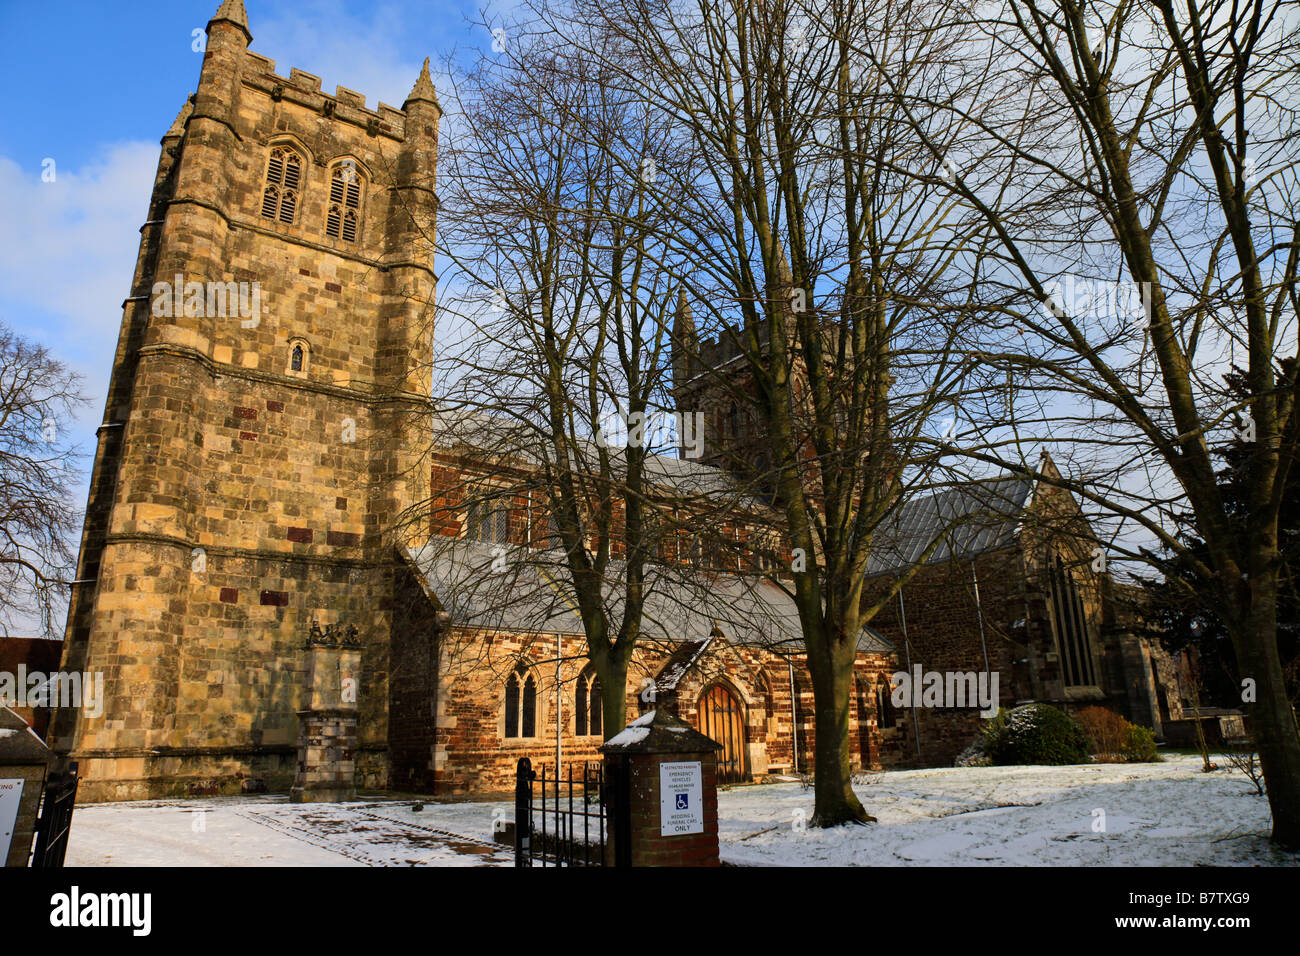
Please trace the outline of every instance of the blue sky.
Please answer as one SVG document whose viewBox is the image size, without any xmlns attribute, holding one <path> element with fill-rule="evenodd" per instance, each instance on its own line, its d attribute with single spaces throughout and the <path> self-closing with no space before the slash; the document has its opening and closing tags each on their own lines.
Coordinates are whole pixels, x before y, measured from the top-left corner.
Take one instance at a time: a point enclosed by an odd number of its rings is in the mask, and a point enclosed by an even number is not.
<svg viewBox="0 0 1300 956">
<path fill-rule="evenodd" d="M 73 438 L 83 453 L 82 470 L 89 472 L 121 316 L 122 301 L 128 294 L 162 136 L 196 83 L 202 56 L 193 50 L 194 31 L 204 29 L 220 0 L 157 0 L 122 2 L 51 0 L 43 4 L 0 0 L 0 35 L 5 42 L 0 64 L 0 85 L 6 92 L 0 129 L 0 321 L 42 344 L 86 377 L 83 390 L 89 401 Z M 476 0 L 350 0 L 245 0 L 255 51 L 274 59 L 280 76 L 296 67 L 322 77 L 322 89 L 332 92 L 338 84 L 364 94 L 370 107 L 381 101 L 400 107 L 427 55 L 435 64 L 467 48 L 491 44 L 491 34 L 470 24 L 482 8 L 492 17 L 509 6 L 500 0 L 482 7 Z M 47 160 L 53 160 L 54 181 L 42 181 Z M 77 492 L 77 506 L 84 504 L 86 476 Z"/>
</svg>

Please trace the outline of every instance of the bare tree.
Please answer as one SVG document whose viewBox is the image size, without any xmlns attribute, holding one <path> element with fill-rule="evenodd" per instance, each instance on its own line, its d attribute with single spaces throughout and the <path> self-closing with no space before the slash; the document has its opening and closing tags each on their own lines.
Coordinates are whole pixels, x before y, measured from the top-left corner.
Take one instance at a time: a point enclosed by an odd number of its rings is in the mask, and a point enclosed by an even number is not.
<svg viewBox="0 0 1300 956">
<path fill-rule="evenodd" d="M 892 97 L 853 43 L 865 31 L 890 36 L 893 68 L 910 82 L 926 82 L 921 66 L 948 42 L 922 6 L 857 0 L 767 0 L 763 2 L 582 0 L 560 8 L 536 7 L 540 18 L 569 46 L 599 61 L 618 85 L 665 119 L 662 140 L 645 144 L 659 175 L 653 190 L 663 209 L 674 211 L 662 238 L 691 267 L 688 279 L 696 315 L 741 362 L 744 375 L 694 362 L 691 369 L 731 395 L 755 422 L 761 447 L 728 463 L 753 489 L 766 492 L 779 515 L 793 563 L 775 578 L 786 584 L 798 611 L 815 700 L 816 826 L 871 820 L 851 788 L 849 728 L 852 668 L 861 629 L 928 558 L 939 538 L 868 601 L 863 588 L 873 561 L 888 547 L 888 520 L 908 493 L 934 480 L 944 445 L 933 426 L 961 391 L 979 380 L 959 345 L 977 304 L 970 280 L 982 252 L 948 222 L 948 191 L 906 173 L 919 162 L 933 165 L 923 140 L 892 116 Z M 684 327 L 676 335 L 679 349 L 698 352 L 696 329 Z M 690 411 L 691 393 L 678 393 L 678 406 Z"/>
<path fill-rule="evenodd" d="M 77 476 L 73 465 L 76 455 L 68 440 L 75 410 L 85 402 L 79 392 L 80 377 L 50 355 L 46 348 L 21 337 L 0 324 L 0 626 L 7 630 L 19 619 L 38 613 L 43 631 L 51 635 L 67 596 L 66 587 L 75 564 L 74 547 L 79 515 L 71 500 Z"/>
<path fill-rule="evenodd" d="M 1152 0 L 1148 3 L 1066 0 L 1010 0 L 1000 6 L 940 5 L 934 19 L 966 18 L 980 33 L 939 67 L 964 95 L 941 100 L 896 80 L 879 45 L 867 36 L 856 41 L 895 91 L 898 114 L 911 120 L 937 161 L 948 148 L 925 133 L 936 109 L 949 109 L 968 130 L 973 151 L 954 164 L 951 189 L 1001 252 L 981 284 L 999 291 L 981 346 L 983 360 L 1024 388 L 1011 416 L 972 429 L 965 449 L 973 459 L 1034 473 L 1019 451 L 1025 443 L 1068 442 L 1076 451 L 1066 478 L 1037 477 L 1067 486 L 1096 513 L 1113 518 L 1112 555 L 1138 558 L 1133 535 L 1154 539 L 1195 569 L 1187 584 L 1212 598 L 1231 637 L 1268 787 L 1276 842 L 1300 847 L 1300 742 L 1278 655 L 1279 509 L 1300 438 L 1296 409 L 1297 263 L 1300 259 L 1300 219 L 1297 215 L 1295 71 L 1298 29 L 1285 4 L 1268 0 Z M 1212 450 L 1233 431 L 1253 448 L 1240 467 L 1245 508 L 1229 509 L 1216 482 Z M 1205 544 L 1203 557 L 1190 552 L 1177 535 L 1177 513 L 1190 508 Z M 1100 308 L 1108 293 L 1131 288 L 1141 291 L 1138 310 Z M 1244 369 L 1245 401 L 1223 387 L 1224 375 L 1234 364 Z M 989 169 L 997 169 L 1003 186 L 989 189 Z"/>
<path fill-rule="evenodd" d="M 469 535 L 498 546 L 495 560 L 459 582 L 476 593 L 479 607 L 513 610 L 515 623 L 542 632 L 557 629 L 555 619 L 575 613 L 581 620 L 586 655 L 600 680 L 604 733 L 615 734 L 625 725 L 629 662 L 643 634 L 647 608 L 687 607 L 703 585 L 668 551 L 685 532 L 711 526 L 739 497 L 702 472 L 670 467 L 656 453 L 690 439 L 665 423 L 668 332 L 679 296 L 681 274 L 660 234 L 663 211 L 649 199 L 640 160 L 646 141 L 656 138 L 654 114 L 630 99 L 602 73 L 600 64 L 514 24 L 506 29 L 503 56 L 485 58 L 458 79 L 453 90 L 452 136 L 443 150 L 439 248 L 450 268 L 438 312 L 439 446 L 454 453 L 461 469 L 452 502 L 428 506 L 436 523 L 470 523 Z M 435 543 L 445 549 L 463 547 L 449 537 Z M 532 607 L 532 618 L 520 620 L 522 607 Z M 478 530 L 485 519 L 502 527 Z M 669 633 L 662 620 L 653 633 Z"/>
</svg>

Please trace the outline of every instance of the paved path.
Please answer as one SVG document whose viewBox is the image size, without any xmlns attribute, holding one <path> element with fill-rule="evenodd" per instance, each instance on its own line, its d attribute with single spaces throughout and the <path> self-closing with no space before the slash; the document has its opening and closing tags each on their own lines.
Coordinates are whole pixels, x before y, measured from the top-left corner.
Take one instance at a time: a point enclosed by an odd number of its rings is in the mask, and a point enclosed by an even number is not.
<svg viewBox="0 0 1300 956">
<path fill-rule="evenodd" d="M 510 849 L 413 820 L 409 802 L 362 802 L 346 804 L 290 804 L 282 797 L 234 797 L 203 800 L 171 800 L 78 806 L 74 816 L 67 865 L 106 866 L 510 866 L 513 861 Z"/>
</svg>

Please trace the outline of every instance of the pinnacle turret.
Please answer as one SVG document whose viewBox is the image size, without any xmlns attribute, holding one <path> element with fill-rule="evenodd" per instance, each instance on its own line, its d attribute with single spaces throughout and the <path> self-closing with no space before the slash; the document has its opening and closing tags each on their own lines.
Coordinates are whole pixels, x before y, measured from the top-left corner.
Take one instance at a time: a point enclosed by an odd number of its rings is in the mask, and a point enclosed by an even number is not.
<svg viewBox="0 0 1300 956">
<path fill-rule="evenodd" d="M 411 92 L 408 96 L 404 105 L 413 101 L 425 101 L 439 106 L 435 88 L 433 84 L 429 70 L 429 58 L 426 57 L 419 75 Z"/>
<path fill-rule="evenodd" d="M 678 401 L 682 400 L 682 389 L 699 367 L 700 358 L 697 332 L 684 285 L 679 291 L 676 312 L 674 317 L 672 341 L 672 366 L 674 385 L 678 393 Z"/>
<path fill-rule="evenodd" d="M 187 97 L 183 106 L 169 129 L 163 138 L 184 135 L 186 124 L 193 111 L 193 105 L 194 97 L 192 93 Z"/>
<path fill-rule="evenodd" d="M 218 9 L 209 23 L 209 27 L 216 22 L 222 21 L 231 23 L 241 29 L 247 37 L 248 42 L 252 42 L 252 37 L 243 0 L 223 0 Z"/>
</svg>

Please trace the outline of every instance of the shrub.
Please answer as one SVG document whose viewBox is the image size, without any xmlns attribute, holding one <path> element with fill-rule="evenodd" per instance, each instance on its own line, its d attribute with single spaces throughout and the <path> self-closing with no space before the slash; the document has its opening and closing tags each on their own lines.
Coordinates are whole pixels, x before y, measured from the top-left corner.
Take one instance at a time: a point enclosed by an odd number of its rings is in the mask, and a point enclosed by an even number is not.
<svg viewBox="0 0 1300 956">
<path fill-rule="evenodd" d="M 958 755 L 954 762 L 955 767 L 982 767 L 994 765 L 992 754 L 999 746 L 1005 731 L 1008 710 L 1000 707 L 997 714 L 984 722 L 980 732 L 973 742 Z"/>
<path fill-rule="evenodd" d="M 1096 705 L 1080 710 L 1075 716 L 1083 727 L 1090 741 L 1090 752 L 1100 760 L 1107 761 L 1117 761 L 1123 749 L 1129 725 L 1124 718 L 1110 710 Z"/>
<path fill-rule="evenodd" d="M 1161 758 L 1157 751 L 1153 731 L 1140 725 L 1129 724 L 1123 748 L 1121 752 L 1126 762 L 1160 762 Z"/>
<path fill-rule="evenodd" d="M 984 767 L 992 765 L 992 759 L 982 750 L 983 737 L 980 737 L 957 756 L 954 762 L 954 767 Z"/>
<path fill-rule="evenodd" d="M 1230 765 L 1247 776 L 1254 787 L 1254 793 L 1261 796 L 1265 794 L 1265 783 L 1261 766 L 1258 761 L 1257 746 L 1253 738 L 1247 737 L 1225 741 L 1223 751 Z"/>
<path fill-rule="evenodd" d="M 1089 762 L 1087 735 L 1079 722 L 1064 712 L 1048 705 L 1035 703 L 1021 706 L 1009 711 L 1002 710 L 985 728 L 979 746 L 998 765 L 1034 764 L 1059 765 Z"/>
<path fill-rule="evenodd" d="M 1105 762 L 1146 762 L 1159 760 L 1152 731 L 1131 723 L 1121 716 L 1102 707 L 1094 706 L 1082 710 L 1076 715 L 1089 740 L 1089 749 L 1097 760 Z"/>
</svg>

